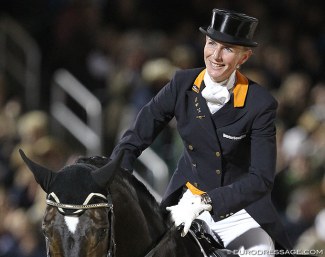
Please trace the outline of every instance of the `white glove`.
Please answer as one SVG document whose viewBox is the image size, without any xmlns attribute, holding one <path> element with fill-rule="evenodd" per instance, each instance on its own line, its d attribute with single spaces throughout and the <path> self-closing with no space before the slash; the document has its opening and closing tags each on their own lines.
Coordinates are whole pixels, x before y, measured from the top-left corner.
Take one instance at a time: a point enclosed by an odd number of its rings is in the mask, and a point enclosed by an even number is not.
<svg viewBox="0 0 325 257">
<path fill-rule="evenodd" d="M 204 204 L 202 201 L 201 196 L 197 195 L 193 195 L 188 189 L 188 191 L 184 193 L 183 197 L 182 197 L 177 205 L 171 206 L 166 208 L 167 210 L 171 212 L 171 217 L 175 224 L 175 226 L 178 226 L 184 223 L 184 227 L 181 236 L 185 236 L 188 232 L 193 220 L 199 216 L 203 211 L 211 211 L 213 207 L 209 204 Z"/>
<path fill-rule="evenodd" d="M 191 202 L 193 198 L 193 196 L 196 196 L 188 189 L 187 189 L 180 200 L 179 199 L 178 205 L 189 203 L 191 203 Z"/>
</svg>

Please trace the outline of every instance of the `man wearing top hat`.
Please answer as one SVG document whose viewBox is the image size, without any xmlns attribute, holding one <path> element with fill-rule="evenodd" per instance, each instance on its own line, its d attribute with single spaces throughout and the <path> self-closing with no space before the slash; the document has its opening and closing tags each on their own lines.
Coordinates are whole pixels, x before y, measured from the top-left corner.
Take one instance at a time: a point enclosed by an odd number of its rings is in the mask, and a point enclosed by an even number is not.
<svg viewBox="0 0 325 257">
<path fill-rule="evenodd" d="M 266 89 L 249 79 L 237 70 L 252 56 L 252 49 L 258 45 L 252 38 L 258 23 L 257 19 L 244 14 L 222 9 L 214 9 L 210 26 L 199 28 L 206 37 L 204 52 L 205 67 L 177 71 L 169 83 L 140 111 L 134 124 L 123 136 L 112 153 L 113 158 L 119 151 L 124 150 L 123 168 L 132 171 L 135 159 L 150 145 L 159 133 L 173 117 L 176 117 L 178 131 L 183 141 L 184 149 L 164 196 L 161 205 L 169 211 L 176 225 L 185 224 L 181 235 L 185 236 L 194 218 L 203 219 L 222 241 L 226 248 L 239 251 L 240 256 L 250 256 L 253 250 L 261 256 L 274 256 L 275 248 L 292 249 L 271 201 L 271 192 L 274 180 L 276 159 L 276 133 L 275 122 L 277 102 Z"/>
</svg>

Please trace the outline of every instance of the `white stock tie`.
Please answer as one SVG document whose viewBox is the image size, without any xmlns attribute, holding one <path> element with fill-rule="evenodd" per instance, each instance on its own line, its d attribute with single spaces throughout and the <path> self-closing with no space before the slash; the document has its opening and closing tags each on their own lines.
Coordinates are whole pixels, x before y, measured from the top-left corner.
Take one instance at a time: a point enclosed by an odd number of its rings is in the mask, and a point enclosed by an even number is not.
<svg viewBox="0 0 325 257">
<path fill-rule="evenodd" d="M 233 87 L 235 80 L 235 75 L 236 71 L 234 71 L 229 78 L 229 79 L 224 81 L 220 83 L 217 83 L 211 80 L 211 79 L 207 72 L 205 74 L 204 78 L 204 82 L 206 87 L 202 90 L 202 96 L 206 99 L 207 103 L 209 109 L 211 114 L 214 114 L 216 112 L 226 104 L 230 99 L 230 95 L 229 90 Z"/>
</svg>

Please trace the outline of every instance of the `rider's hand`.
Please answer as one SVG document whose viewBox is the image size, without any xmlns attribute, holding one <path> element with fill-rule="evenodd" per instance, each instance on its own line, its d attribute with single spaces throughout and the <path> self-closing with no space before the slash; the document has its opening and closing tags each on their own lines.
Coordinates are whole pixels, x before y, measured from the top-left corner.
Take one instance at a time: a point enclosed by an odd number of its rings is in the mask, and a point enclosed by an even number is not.
<svg viewBox="0 0 325 257">
<path fill-rule="evenodd" d="M 199 195 L 193 195 L 191 192 L 187 191 L 177 205 L 171 206 L 166 208 L 167 210 L 171 212 L 171 217 L 175 224 L 175 226 L 178 226 L 184 223 L 184 227 L 182 233 L 180 234 L 184 237 L 187 234 L 193 220 L 199 216 L 203 211 L 211 211 L 213 207 L 209 204 L 205 204 L 202 200 L 201 196 Z"/>
</svg>

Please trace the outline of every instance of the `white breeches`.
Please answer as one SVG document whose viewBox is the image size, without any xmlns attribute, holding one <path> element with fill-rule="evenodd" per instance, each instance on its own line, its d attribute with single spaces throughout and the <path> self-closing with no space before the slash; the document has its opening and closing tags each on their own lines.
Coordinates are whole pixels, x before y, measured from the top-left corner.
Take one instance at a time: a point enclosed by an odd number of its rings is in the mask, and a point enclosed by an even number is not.
<svg viewBox="0 0 325 257">
<path fill-rule="evenodd" d="M 255 255 L 259 257 L 274 257 L 274 243 L 272 239 L 260 226 L 244 209 L 223 220 L 216 222 L 214 221 L 209 212 L 205 211 L 197 218 L 204 220 L 211 229 L 214 232 L 220 237 L 225 247 L 230 250 L 242 257 L 254 256 Z"/>
</svg>

